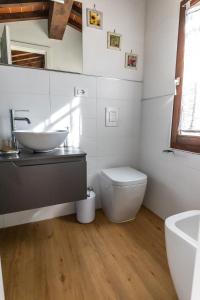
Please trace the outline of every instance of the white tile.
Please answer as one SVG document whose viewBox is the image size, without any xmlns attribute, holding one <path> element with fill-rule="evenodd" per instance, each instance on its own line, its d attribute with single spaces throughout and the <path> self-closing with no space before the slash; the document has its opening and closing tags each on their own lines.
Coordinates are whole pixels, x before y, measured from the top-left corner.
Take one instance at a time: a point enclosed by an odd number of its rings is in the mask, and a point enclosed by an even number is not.
<svg viewBox="0 0 200 300">
<path fill-rule="evenodd" d="M 80 116 L 84 118 L 96 118 L 96 98 L 82 98 L 57 95 L 55 95 L 50 97 L 51 105 L 51 113 L 53 121 L 57 119 L 60 120 L 66 117 L 71 115 L 71 116 L 78 111 Z"/>
<path fill-rule="evenodd" d="M 110 137 L 100 137 L 102 138 L 98 139 L 97 146 L 97 155 L 98 157 L 107 156 L 125 156 L 129 157 L 134 156 L 138 153 L 139 143 L 138 139 L 135 139 L 126 137 L 122 138 L 110 139 Z"/>
<path fill-rule="evenodd" d="M 9 109 L 22 110 L 29 110 L 29 114 L 33 113 L 34 112 L 38 114 L 42 114 L 47 112 L 49 115 L 50 109 L 49 95 L 38 94 L 36 95 L 27 93 L 17 94 L 11 94 L 4 92 L 1 93 L 1 98 L 0 113 L 6 115 L 9 113 Z M 27 113 L 20 112 L 15 115 L 22 114 L 27 114 Z"/>
<path fill-rule="evenodd" d="M 136 100 L 129 100 L 125 101 L 121 100 L 113 100 L 98 99 L 97 108 L 98 113 L 97 116 L 97 127 L 98 137 L 103 136 L 113 138 L 125 137 L 133 137 L 138 136 L 139 132 L 141 113 L 141 101 L 139 98 Z M 105 110 L 108 106 L 119 108 L 119 121 L 117 127 L 105 127 Z"/>
<path fill-rule="evenodd" d="M 143 84 L 130 81 L 121 80 L 115 79 L 102 78 L 98 78 L 97 81 L 97 97 L 99 98 L 112 99 L 128 99 L 141 98 L 141 93 L 142 85 Z"/>
<path fill-rule="evenodd" d="M 50 109 L 49 96 L 40 94 L 36 95 L 32 94 L 7 94 L 3 92 L 1 95 L 0 116 L 0 124 L 1 128 L 0 137 L 6 137 L 10 136 L 10 120 L 9 109 L 22 110 L 29 110 L 29 112 L 16 112 L 16 116 L 27 117 L 31 119 L 31 124 L 27 124 L 26 122 L 16 122 L 16 128 L 20 130 L 24 129 L 25 130 L 31 130 L 36 128 L 41 129 L 48 128 L 49 123 Z"/>
<path fill-rule="evenodd" d="M 82 98 L 80 104 L 81 113 L 84 118 L 96 118 L 97 114 L 97 107 L 96 100 L 95 98 L 91 99 Z"/>
<path fill-rule="evenodd" d="M 97 161 L 96 157 L 91 157 L 87 155 L 86 159 L 87 161 L 87 176 L 90 177 L 96 175 L 97 171 Z"/>
<path fill-rule="evenodd" d="M 95 139 L 93 138 L 89 138 L 81 137 L 80 140 L 80 149 L 85 152 L 86 152 L 87 155 L 92 157 L 96 157 L 97 153 L 97 148 L 96 137 Z"/>
<path fill-rule="evenodd" d="M 37 70 L 25 68 L 21 68 L 8 66 L 0 66 L 0 92 L 12 93 L 27 94 L 27 93 L 34 94 L 49 94 L 49 72 L 45 72 L 44 70 Z"/>
<path fill-rule="evenodd" d="M 63 109 L 67 111 L 69 110 L 66 110 L 68 105 L 71 107 L 68 107 L 72 109 L 72 106 L 75 106 L 80 105 L 80 101 L 76 100 L 77 99 L 73 96 L 57 95 L 50 95 L 51 108 L 51 112 L 54 113 L 58 111 L 62 111 Z"/>
<path fill-rule="evenodd" d="M 50 75 L 50 91 L 51 95 L 62 95 L 70 97 L 74 97 L 74 88 L 77 87 L 83 89 L 87 89 L 88 93 L 88 98 L 92 98 L 96 97 L 96 79 L 95 77 L 87 76 L 76 74 L 71 74 L 55 72 L 51 72 Z"/>
<path fill-rule="evenodd" d="M 98 157 L 97 160 L 97 173 L 99 173 L 104 169 L 117 167 L 130 166 L 136 168 L 137 166 L 134 162 L 133 158 L 130 154 L 130 156 L 116 155 L 112 155 L 114 156 L 110 156 Z"/>
<path fill-rule="evenodd" d="M 68 146 L 81 147 L 81 141 L 85 138 L 96 140 L 96 100 L 92 99 L 84 99 L 83 101 L 77 98 L 68 97 L 64 96 L 51 96 L 51 124 L 50 129 L 61 129 L 69 127 L 70 133 L 68 137 Z M 86 113 L 86 108 L 84 113 L 82 112 L 84 107 L 85 101 L 91 102 L 94 106 L 90 112 Z M 84 149 L 86 145 L 87 150 L 88 148 L 84 141 Z M 91 117 L 87 117 L 90 115 Z"/>
<path fill-rule="evenodd" d="M 93 138 L 95 138 L 96 140 L 97 132 L 96 123 L 96 119 L 86 118 L 81 118 L 81 133 L 80 133 L 82 137 Z"/>
<path fill-rule="evenodd" d="M 55 96 L 51 96 L 51 124 L 50 128 L 56 130 L 64 129 L 64 128 L 68 127 L 70 131 L 70 133 L 68 137 L 68 142 L 70 146 L 72 146 L 79 147 L 80 143 L 80 139 L 82 127 L 81 109 L 80 104 L 80 100 L 77 98 L 57 95 Z"/>
</svg>

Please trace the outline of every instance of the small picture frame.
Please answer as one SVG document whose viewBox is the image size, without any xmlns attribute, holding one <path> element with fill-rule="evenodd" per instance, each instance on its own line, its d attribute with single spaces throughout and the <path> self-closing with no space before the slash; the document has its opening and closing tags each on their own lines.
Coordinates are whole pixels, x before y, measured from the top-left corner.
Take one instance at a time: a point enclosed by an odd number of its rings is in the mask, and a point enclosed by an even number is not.
<svg viewBox="0 0 200 300">
<path fill-rule="evenodd" d="M 103 30 L 103 13 L 100 11 L 95 10 L 97 9 L 89 9 L 88 7 L 87 12 L 87 26 L 90 27 Z"/>
<path fill-rule="evenodd" d="M 138 60 L 138 55 L 131 52 L 132 53 L 126 53 L 125 56 L 125 68 L 127 68 L 133 70 L 137 70 Z"/>
<path fill-rule="evenodd" d="M 121 45 L 122 35 L 114 32 L 108 32 L 107 35 L 107 48 L 109 49 L 121 51 Z"/>
</svg>

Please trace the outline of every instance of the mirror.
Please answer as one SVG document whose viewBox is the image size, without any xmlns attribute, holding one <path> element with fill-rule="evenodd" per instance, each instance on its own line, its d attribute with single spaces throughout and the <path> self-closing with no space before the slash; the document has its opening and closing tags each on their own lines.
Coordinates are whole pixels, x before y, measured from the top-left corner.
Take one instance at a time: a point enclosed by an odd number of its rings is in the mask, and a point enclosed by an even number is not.
<svg viewBox="0 0 200 300">
<path fill-rule="evenodd" d="M 69 0 L 19 0 L 8 0 L 6 1 L 0 1 L 0 31 L 1 45 L 0 49 L 1 55 L 1 63 L 6 64 L 32 68 L 47 69 L 66 71 L 82 73 L 82 3 L 77 1 Z"/>
</svg>

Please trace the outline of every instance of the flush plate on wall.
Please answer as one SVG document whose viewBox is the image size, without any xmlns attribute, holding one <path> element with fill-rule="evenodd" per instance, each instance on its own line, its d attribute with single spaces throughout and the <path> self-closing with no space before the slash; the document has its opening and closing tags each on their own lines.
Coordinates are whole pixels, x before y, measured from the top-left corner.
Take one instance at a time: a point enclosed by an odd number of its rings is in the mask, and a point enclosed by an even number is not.
<svg viewBox="0 0 200 300">
<path fill-rule="evenodd" d="M 119 109 L 115 107 L 107 107 L 105 110 L 105 126 L 108 127 L 117 127 L 118 125 L 119 113 Z"/>
</svg>

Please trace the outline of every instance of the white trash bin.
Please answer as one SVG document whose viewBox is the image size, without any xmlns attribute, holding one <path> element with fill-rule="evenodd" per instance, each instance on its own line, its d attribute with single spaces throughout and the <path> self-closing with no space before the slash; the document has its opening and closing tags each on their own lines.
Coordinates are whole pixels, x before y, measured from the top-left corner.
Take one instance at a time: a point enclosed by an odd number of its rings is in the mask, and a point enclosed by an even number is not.
<svg viewBox="0 0 200 300">
<path fill-rule="evenodd" d="M 95 198 L 96 196 L 94 192 L 90 190 L 89 190 L 87 194 L 88 194 L 87 199 L 76 201 L 76 217 L 79 223 L 91 223 L 95 218 Z"/>
</svg>

